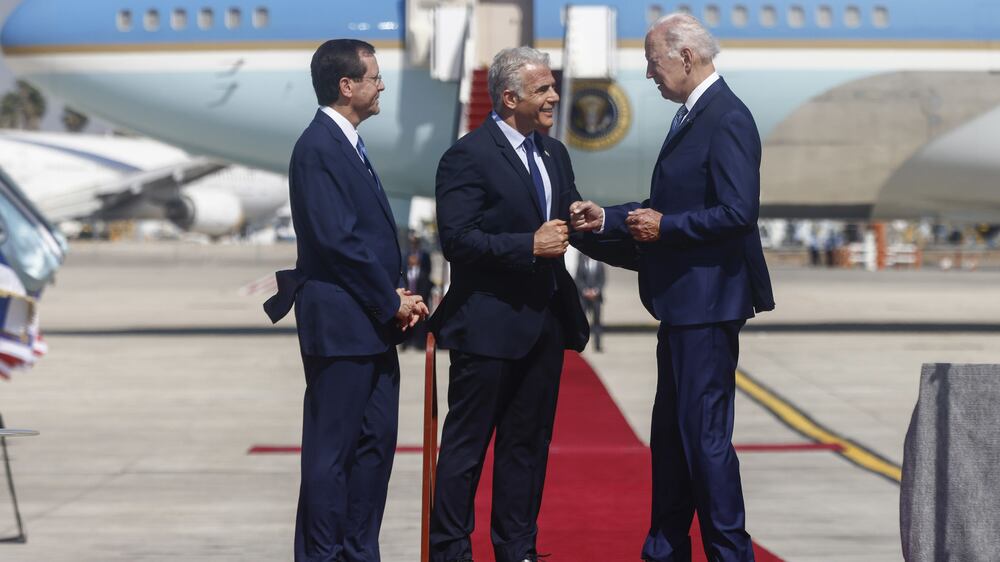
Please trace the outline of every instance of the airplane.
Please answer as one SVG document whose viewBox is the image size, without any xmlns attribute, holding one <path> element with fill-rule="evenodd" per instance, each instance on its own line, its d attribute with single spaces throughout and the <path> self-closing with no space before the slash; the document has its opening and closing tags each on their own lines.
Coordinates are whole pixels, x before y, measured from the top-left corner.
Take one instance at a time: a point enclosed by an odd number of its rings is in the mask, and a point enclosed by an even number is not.
<svg viewBox="0 0 1000 562">
<path fill-rule="evenodd" d="M 959 0 L 946 4 L 930 0 L 687 0 L 680 1 L 588 0 L 398 1 L 332 2 L 328 0 L 168 0 L 138 4 L 116 0 L 24 0 L 6 21 L 0 41 L 8 65 L 24 79 L 80 109 L 191 151 L 283 172 L 296 138 L 317 109 L 309 77 L 309 58 L 322 40 L 351 36 L 374 44 L 387 88 L 381 95 L 382 114 L 363 123 L 361 132 L 397 211 L 414 195 L 433 195 L 435 165 L 446 147 L 490 110 L 481 69 L 501 47 L 530 43 L 550 54 L 564 93 L 558 134 L 567 142 L 582 195 L 604 203 L 643 199 L 648 195 L 650 171 L 676 106 L 663 100 L 645 74 L 643 38 L 650 24 L 669 11 L 686 11 L 699 17 L 722 43 L 716 68 L 753 112 L 764 143 L 761 217 L 826 217 L 855 220 L 899 218 L 999 222 L 1000 192 L 994 184 L 1000 164 L 994 153 L 1000 116 L 1000 3 Z"/>
<path fill-rule="evenodd" d="M 193 157 L 180 149 L 149 139 L 118 136 L 0 130 L 0 165 L 52 223 L 59 224 L 72 221 L 115 220 L 150 218 L 168 219 L 183 230 L 218 237 L 235 232 L 243 226 L 260 224 L 274 217 L 277 210 L 287 203 L 287 179 L 282 175 L 227 164 L 204 157 Z"/>
</svg>

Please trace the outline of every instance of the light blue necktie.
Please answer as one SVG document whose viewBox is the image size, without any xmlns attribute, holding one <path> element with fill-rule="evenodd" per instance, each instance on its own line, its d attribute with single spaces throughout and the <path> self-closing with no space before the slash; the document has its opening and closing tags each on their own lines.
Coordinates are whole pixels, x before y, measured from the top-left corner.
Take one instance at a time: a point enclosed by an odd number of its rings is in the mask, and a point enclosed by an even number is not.
<svg viewBox="0 0 1000 562">
<path fill-rule="evenodd" d="M 384 191 L 379 178 L 374 169 L 368 157 L 363 140 L 359 134 L 357 142 L 357 150 L 368 170 L 376 181 L 377 186 L 380 191 Z"/>
</svg>

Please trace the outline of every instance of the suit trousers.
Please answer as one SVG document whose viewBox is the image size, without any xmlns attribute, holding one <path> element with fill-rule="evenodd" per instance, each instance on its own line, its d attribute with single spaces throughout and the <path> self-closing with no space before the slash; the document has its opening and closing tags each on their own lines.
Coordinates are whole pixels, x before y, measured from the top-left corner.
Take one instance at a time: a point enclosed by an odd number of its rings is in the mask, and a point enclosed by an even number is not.
<svg viewBox="0 0 1000 562">
<path fill-rule="evenodd" d="M 491 534 L 496 562 L 520 562 L 536 555 L 537 519 L 540 508 L 564 354 L 562 328 L 551 312 L 545 312 L 545 323 L 538 341 L 524 358 L 514 360 L 485 357 L 452 350 L 448 396 L 449 410 L 443 428 L 430 533 L 432 562 L 448 562 L 472 559 L 470 535 L 474 528 L 474 500 L 489 443 L 495 431 L 492 495 Z"/>
<path fill-rule="evenodd" d="M 689 532 L 695 510 L 699 518 L 703 544 L 708 559 L 714 562 L 745 562 L 754 560 L 750 537 L 745 530 L 745 512 L 737 457 L 732 442 L 734 419 L 735 375 L 739 350 L 738 337 L 745 320 L 690 326 L 660 326 L 657 347 L 658 381 L 652 417 L 651 448 L 653 481 L 651 526 L 642 551 L 642 558 L 655 562 L 690 562 L 692 554 Z"/>
<path fill-rule="evenodd" d="M 379 355 L 355 357 L 325 357 L 303 356 L 306 380 L 302 442 L 301 477 L 294 545 L 296 562 L 378 562 L 380 558 L 378 541 L 397 438 L 400 373 L 396 349 L 392 348 Z"/>
</svg>

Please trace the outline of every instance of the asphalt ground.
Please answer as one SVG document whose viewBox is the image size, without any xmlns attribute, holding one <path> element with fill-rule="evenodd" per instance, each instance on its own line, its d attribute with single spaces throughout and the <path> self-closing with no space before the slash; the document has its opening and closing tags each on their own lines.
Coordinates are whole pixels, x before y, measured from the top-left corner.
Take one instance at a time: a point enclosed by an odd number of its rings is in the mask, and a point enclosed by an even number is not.
<svg viewBox="0 0 1000 562">
<path fill-rule="evenodd" d="M 159 244 L 76 244 L 56 284 L 43 296 L 40 311 L 51 352 L 32 370 L 0 385 L 0 411 L 8 427 L 36 429 L 40 436 L 7 439 L 16 488 L 28 537 L 27 544 L 0 544 L 0 559 L 16 561 L 289 560 L 298 482 L 297 454 L 247 455 L 252 445 L 297 445 L 304 383 L 291 318 L 272 328 L 259 308 L 266 294 L 247 294 L 247 285 L 294 262 L 294 247 L 214 246 Z M 751 534 L 764 546 L 788 561 L 900 561 L 896 480 L 865 465 L 874 459 L 889 467 L 901 464 L 903 438 L 917 395 L 920 365 L 925 362 L 997 362 L 1000 357 L 1000 272 L 867 272 L 777 268 L 772 271 L 779 309 L 750 321 L 741 339 L 741 374 L 766 394 L 738 393 L 736 431 Z M 655 325 L 637 301 L 633 274 L 616 270 L 609 276 L 604 353 L 584 352 L 641 440 L 647 441 L 655 378 Z M 397 454 L 382 537 L 384 561 L 415 562 L 419 553 L 420 455 Z M 421 444 L 423 355 L 413 351 L 402 353 L 400 446 Z M 0 488 L 0 538 L 17 534 L 8 493 Z M 854 458 L 845 457 L 843 443 L 856 448 Z"/>
</svg>

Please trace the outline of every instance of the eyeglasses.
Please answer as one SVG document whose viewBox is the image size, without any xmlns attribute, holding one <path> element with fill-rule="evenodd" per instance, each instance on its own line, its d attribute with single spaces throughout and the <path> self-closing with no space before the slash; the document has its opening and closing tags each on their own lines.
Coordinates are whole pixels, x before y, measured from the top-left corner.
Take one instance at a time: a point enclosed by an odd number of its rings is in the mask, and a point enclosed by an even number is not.
<svg viewBox="0 0 1000 562">
<path fill-rule="evenodd" d="M 369 76 L 365 76 L 358 78 L 351 79 L 357 82 L 361 82 L 365 80 L 372 80 L 375 85 L 384 84 L 382 75 L 381 74 L 371 77 Z"/>
</svg>

